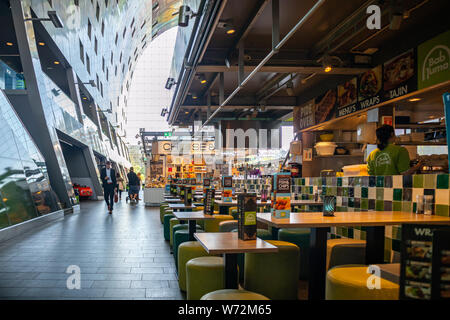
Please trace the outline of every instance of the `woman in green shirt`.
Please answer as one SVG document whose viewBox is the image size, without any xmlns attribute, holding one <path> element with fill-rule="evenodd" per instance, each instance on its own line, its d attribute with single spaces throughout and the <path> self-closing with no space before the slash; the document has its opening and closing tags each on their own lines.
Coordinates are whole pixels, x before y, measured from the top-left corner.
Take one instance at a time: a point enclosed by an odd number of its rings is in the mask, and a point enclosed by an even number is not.
<svg viewBox="0 0 450 320">
<path fill-rule="evenodd" d="M 404 148 L 393 144 L 395 137 L 395 132 L 393 127 L 389 125 L 384 125 L 376 130 L 376 135 L 378 140 L 377 149 L 371 152 L 367 160 L 368 164 L 368 173 L 371 175 L 407 175 L 411 174 L 421 167 L 420 161 L 415 167 L 410 167 L 410 160 L 408 151 Z"/>
</svg>

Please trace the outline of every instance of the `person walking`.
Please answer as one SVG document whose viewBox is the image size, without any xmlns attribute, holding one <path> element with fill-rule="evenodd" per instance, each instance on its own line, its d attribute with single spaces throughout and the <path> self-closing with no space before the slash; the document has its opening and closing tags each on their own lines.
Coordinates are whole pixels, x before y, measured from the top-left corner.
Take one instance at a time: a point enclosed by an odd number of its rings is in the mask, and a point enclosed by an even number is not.
<svg viewBox="0 0 450 320">
<path fill-rule="evenodd" d="M 135 202 L 138 198 L 139 193 L 140 189 L 140 180 L 134 171 L 134 167 L 130 167 L 130 171 L 127 175 L 129 187 L 129 196 L 127 199 L 129 198 L 131 202 Z"/>
<path fill-rule="evenodd" d="M 117 185 L 116 174 L 115 170 L 111 167 L 111 162 L 107 160 L 105 168 L 102 169 L 101 172 L 100 176 L 102 183 L 104 191 L 104 195 L 105 201 L 108 207 L 109 214 L 112 214 L 114 203 L 114 196 Z"/>
<path fill-rule="evenodd" d="M 123 191 L 124 191 L 124 180 L 120 175 L 118 172 L 116 178 L 117 182 L 117 186 L 118 190 L 119 200 L 121 200 L 121 196 Z"/>
</svg>

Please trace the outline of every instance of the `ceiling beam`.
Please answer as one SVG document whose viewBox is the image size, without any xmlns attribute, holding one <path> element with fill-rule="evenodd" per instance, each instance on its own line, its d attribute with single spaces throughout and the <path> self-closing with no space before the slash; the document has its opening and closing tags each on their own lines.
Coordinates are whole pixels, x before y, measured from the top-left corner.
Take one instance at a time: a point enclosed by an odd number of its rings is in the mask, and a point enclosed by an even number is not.
<svg viewBox="0 0 450 320">
<path fill-rule="evenodd" d="M 315 73 L 319 74 L 336 75 L 357 75 L 365 72 L 371 68 L 367 67 L 337 67 L 333 68 L 331 72 L 325 72 L 322 66 L 283 66 L 265 65 L 258 70 L 258 72 L 273 73 L 291 73 L 308 74 Z M 238 66 L 230 66 L 230 68 L 224 65 L 199 65 L 197 68 L 197 72 L 203 73 L 224 72 L 238 72 Z M 249 73 L 253 71 L 257 66 L 250 66 L 246 65 L 244 68 L 244 72 Z"/>
<path fill-rule="evenodd" d="M 221 108 L 223 109 L 249 109 L 254 108 L 257 106 L 253 105 L 226 105 Z M 269 110 L 291 110 L 295 107 L 292 105 L 293 106 L 288 106 L 284 105 L 286 106 L 267 106 L 263 107 L 266 111 Z M 184 105 L 180 108 L 188 110 L 193 109 L 202 109 L 207 110 L 209 106 L 205 105 Z M 213 105 L 209 107 L 212 109 L 210 110 L 214 110 L 220 107 L 218 106 L 220 105 Z"/>
</svg>

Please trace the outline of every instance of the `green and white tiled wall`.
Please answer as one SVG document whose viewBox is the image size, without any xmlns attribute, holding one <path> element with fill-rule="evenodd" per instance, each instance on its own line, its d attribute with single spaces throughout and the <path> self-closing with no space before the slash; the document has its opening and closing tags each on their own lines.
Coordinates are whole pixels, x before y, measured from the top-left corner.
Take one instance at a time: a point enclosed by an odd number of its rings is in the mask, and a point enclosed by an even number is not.
<svg viewBox="0 0 450 320">
<path fill-rule="evenodd" d="M 428 174 L 426 175 L 398 176 L 371 176 L 349 177 L 326 177 L 304 178 L 294 178 L 292 187 L 293 195 L 299 199 L 313 199 L 315 190 L 321 188 L 324 195 L 336 195 L 336 211 L 367 211 L 371 210 L 384 211 L 398 211 L 415 212 L 417 195 L 434 195 L 434 214 L 444 216 L 450 216 L 449 211 L 450 199 L 449 174 Z M 385 256 L 389 259 L 391 250 L 399 251 L 400 245 L 401 230 L 400 226 L 386 226 Z M 331 229 L 331 237 L 345 237 L 365 240 L 365 233 L 364 228 L 357 228 L 335 227 Z"/>
</svg>

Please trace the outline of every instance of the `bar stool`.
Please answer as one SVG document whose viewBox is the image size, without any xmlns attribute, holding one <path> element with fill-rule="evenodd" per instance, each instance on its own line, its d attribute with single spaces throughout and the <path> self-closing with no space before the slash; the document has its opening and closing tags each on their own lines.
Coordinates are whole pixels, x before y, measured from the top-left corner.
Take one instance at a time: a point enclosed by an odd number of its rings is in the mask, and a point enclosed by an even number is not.
<svg viewBox="0 0 450 320">
<path fill-rule="evenodd" d="M 219 223 L 219 232 L 230 232 L 238 227 L 238 220 L 226 220 L 228 221 L 223 221 Z"/>
<path fill-rule="evenodd" d="M 175 260 L 175 264 L 177 271 L 178 269 L 178 250 L 180 245 L 185 242 L 189 241 L 189 232 L 188 228 L 181 228 L 175 229 L 180 226 L 185 226 L 183 225 L 178 225 L 174 227 L 173 254 L 173 256 Z M 202 233 L 205 232 L 198 227 L 200 226 L 197 226 L 197 228 L 196 232 L 198 233 Z"/>
<path fill-rule="evenodd" d="M 187 300 L 198 300 L 206 294 L 220 289 L 224 289 L 225 285 L 224 274 L 224 262 L 222 257 L 214 257 L 200 257 L 189 260 L 186 265 L 186 284 Z"/>
<path fill-rule="evenodd" d="M 300 249 L 300 273 L 299 275 L 300 279 L 308 279 L 309 261 L 309 257 L 310 235 L 310 228 L 283 228 L 278 230 L 278 240 L 293 243 L 297 245 Z"/>
<path fill-rule="evenodd" d="M 257 293 L 244 290 L 232 289 L 223 289 L 221 290 L 217 290 L 206 294 L 202 296 L 200 300 L 271 300 L 266 297 L 262 295 Z"/>
<path fill-rule="evenodd" d="M 345 238 L 339 238 L 337 239 L 329 239 L 327 242 L 327 270 L 333 267 L 338 265 L 361 264 L 365 264 L 365 251 L 366 241 L 362 240 L 353 239 Z"/>
<path fill-rule="evenodd" d="M 175 215 L 172 213 L 170 213 L 165 215 L 163 220 L 164 222 L 164 239 L 167 241 L 171 240 L 170 239 L 170 220 L 173 218 L 175 218 Z"/>
<path fill-rule="evenodd" d="M 298 299 L 298 287 L 300 256 L 300 250 L 297 245 L 288 242 L 275 240 L 268 240 L 267 242 L 277 247 L 279 251 L 275 253 L 246 253 L 244 267 L 244 288 L 250 291 L 259 293 L 271 299 L 278 300 L 293 300 Z"/>
<path fill-rule="evenodd" d="M 170 247 L 173 247 L 173 227 L 176 225 L 180 224 L 180 219 L 179 221 L 176 217 L 169 219 L 169 230 L 170 234 L 169 237 L 169 241 Z"/>
<path fill-rule="evenodd" d="M 369 277 L 377 277 L 368 273 L 367 272 L 367 266 L 357 265 L 345 265 L 333 267 L 327 272 L 326 283 L 326 292 L 325 296 L 326 300 L 399 300 L 399 285 L 382 278 L 377 278 L 380 282 L 380 288 L 369 289 L 367 284 Z"/>
<path fill-rule="evenodd" d="M 214 219 L 209 219 L 205 220 L 204 225 L 204 230 L 207 232 L 219 232 L 219 226 L 220 222 L 227 220 L 234 220 L 233 216 L 229 215 L 222 215 L 216 214 L 218 215 L 214 215 Z"/>
<path fill-rule="evenodd" d="M 186 291 L 186 263 L 190 260 L 194 258 L 205 256 L 210 256 L 207 251 L 203 248 L 199 242 L 195 241 L 187 241 L 180 244 L 178 248 L 177 254 L 178 276 L 179 287 L 181 291 Z"/>
</svg>

